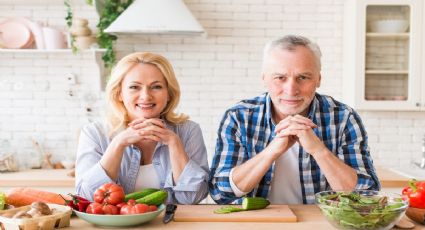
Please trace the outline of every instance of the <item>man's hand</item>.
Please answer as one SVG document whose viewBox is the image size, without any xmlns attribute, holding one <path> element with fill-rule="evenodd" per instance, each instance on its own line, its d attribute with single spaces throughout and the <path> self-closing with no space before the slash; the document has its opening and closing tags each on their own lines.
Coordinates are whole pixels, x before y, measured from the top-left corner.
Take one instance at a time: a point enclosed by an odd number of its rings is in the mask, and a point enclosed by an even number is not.
<svg viewBox="0 0 425 230">
<path fill-rule="evenodd" d="M 299 142 L 299 144 L 303 147 L 305 151 L 313 155 L 318 152 L 325 148 L 326 148 L 322 142 L 315 134 L 312 129 L 317 127 L 311 120 L 307 118 L 300 115 L 293 116 L 289 116 L 282 120 L 276 128 L 277 137 L 291 137 L 295 140 Z"/>
</svg>

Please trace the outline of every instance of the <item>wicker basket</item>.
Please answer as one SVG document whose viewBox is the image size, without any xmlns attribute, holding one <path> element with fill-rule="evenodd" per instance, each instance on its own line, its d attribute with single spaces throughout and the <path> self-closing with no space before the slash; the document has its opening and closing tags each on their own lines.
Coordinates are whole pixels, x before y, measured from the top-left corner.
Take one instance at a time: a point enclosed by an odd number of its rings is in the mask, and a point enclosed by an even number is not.
<svg viewBox="0 0 425 230">
<path fill-rule="evenodd" d="M 53 214 L 45 216 L 31 218 L 25 219 L 16 219 L 10 218 L 15 214 L 20 211 L 27 211 L 31 209 L 30 205 L 12 209 L 8 210 L 4 210 L 0 211 L 0 224 L 2 224 L 2 228 L 6 230 L 51 230 L 55 228 L 61 228 L 66 227 L 70 225 L 70 218 L 72 213 L 71 208 L 66 206 L 54 204 L 48 204 L 50 208 L 53 212 Z"/>
</svg>

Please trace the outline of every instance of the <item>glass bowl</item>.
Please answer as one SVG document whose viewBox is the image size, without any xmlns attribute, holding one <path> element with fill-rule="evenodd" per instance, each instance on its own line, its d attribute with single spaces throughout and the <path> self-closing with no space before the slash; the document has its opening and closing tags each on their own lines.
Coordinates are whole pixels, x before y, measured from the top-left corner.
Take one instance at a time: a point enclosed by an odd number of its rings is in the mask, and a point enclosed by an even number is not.
<svg viewBox="0 0 425 230">
<path fill-rule="evenodd" d="M 315 194 L 316 203 L 319 207 L 326 218 L 333 226 L 339 229 L 351 229 L 358 230 L 362 229 L 377 230 L 384 230 L 391 229 L 401 218 L 404 214 L 408 206 L 408 197 L 401 195 L 368 190 L 357 190 L 352 192 L 336 191 L 324 191 Z"/>
<path fill-rule="evenodd" d="M 80 218 L 92 224 L 101 226 L 114 227 L 122 227 L 133 226 L 141 224 L 152 220 L 158 216 L 165 209 L 165 205 L 161 204 L 157 211 L 142 213 L 144 214 L 121 215 L 106 215 L 90 214 L 73 210 L 76 215 Z"/>
</svg>

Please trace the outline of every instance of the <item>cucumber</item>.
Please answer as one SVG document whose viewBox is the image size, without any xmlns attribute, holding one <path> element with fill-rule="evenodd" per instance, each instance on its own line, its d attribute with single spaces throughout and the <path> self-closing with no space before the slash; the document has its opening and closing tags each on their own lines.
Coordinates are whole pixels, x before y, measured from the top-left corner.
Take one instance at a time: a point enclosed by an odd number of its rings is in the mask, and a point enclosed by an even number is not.
<svg viewBox="0 0 425 230">
<path fill-rule="evenodd" d="M 244 197 L 242 201 L 242 208 L 240 208 L 236 206 L 225 206 L 215 210 L 214 211 L 215 214 L 225 214 L 235 212 L 245 211 L 261 209 L 266 208 L 269 204 L 270 206 L 270 201 L 264 198 L 260 197 Z"/>
<path fill-rule="evenodd" d="M 159 191 L 159 189 L 153 188 L 146 188 L 139 191 L 138 191 L 125 195 L 125 199 L 124 197 L 125 202 L 126 202 L 131 199 L 132 199 L 136 200 L 146 196 L 155 192 Z"/>
<path fill-rule="evenodd" d="M 262 197 L 245 197 L 242 202 L 242 209 L 247 210 L 253 210 L 266 208 L 269 204 L 270 206 L 270 201 Z"/>
<path fill-rule="evenodd" d="M 136 200 L 136 203 L 140 203 L 150 205 L 155 205 L 157 206 L 161 204 L 166 200 L 168 195 L 167 191 L 161 190 L 155 192 L 143 197 Z"/>
</svg>

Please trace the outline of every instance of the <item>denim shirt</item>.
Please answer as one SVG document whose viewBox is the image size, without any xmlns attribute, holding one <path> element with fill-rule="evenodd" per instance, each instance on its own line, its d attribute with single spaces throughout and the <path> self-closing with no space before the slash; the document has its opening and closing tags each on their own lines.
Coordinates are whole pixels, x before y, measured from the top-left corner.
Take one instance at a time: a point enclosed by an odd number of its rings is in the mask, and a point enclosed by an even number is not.
<svg viewBox="0 0 425 230">
<path fill-rule="evenodd" d="M 160 187 L 168 191 L 168 195 L 167 202 L 171 203 L 188 204 L 194 204 L 198 203 L 206 197 L 208 192 L 208 185 L 207 185 L 209 169 L 208 170 L 207 153 L 201 130 L 198 124 L 192 121 L 187 121 L 181 124 L 173 124 L 167 123 L 167 127 L 178 135 L 188 156 L 189 160 L 182 172 L 177 182 L 173 182 L 171 163 L 168 146 L 158 142 L 153 155 L 152 163 L 160 181 Z M 96 189 L 105 183 L 113 182 L 119 184 L 123 187 L 126 194 L 133 192 L 135 188 L 136 180 L 140 166 L 140 160 L 143 153 L 136 147 L 132 145 L 126 147 L 123 154 L 120 170 L 117 181 L 113 181 L 106 173 L 99 162 L 111 141 L 107 134 L 106 125 L 100 122 L 93 122 L 82 129 L 79 139 L 76 164 L 76 193 L 93 201 L 93 195 Z"/>
</svg>

